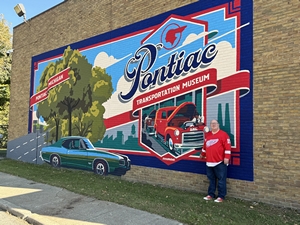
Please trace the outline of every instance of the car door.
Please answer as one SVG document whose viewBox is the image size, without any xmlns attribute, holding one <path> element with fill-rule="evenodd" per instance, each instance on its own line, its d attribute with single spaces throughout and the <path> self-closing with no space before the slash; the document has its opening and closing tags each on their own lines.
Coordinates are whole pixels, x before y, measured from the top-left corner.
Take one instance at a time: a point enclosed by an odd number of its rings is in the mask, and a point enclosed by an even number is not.
<svg viewBox="0 0 300 225">
<path fill-rule="evenodd" d="M 166 110 L 162 110 L 160 116 L 160 117 L 157 121 L 157 132 L 162 135 L 165 136 L 165 130 L 167 126 L 167 116 L 168 118 L 167 112 Z"/>
<path fill-rule="evenodd" d="M 73 138 L 69 143 L 67 154 L 68 162 L 68 166 L 76 168 L 80 168 L 83 169 L 87 168 L 88 165 L 87 160 L 87 152 L 85 148 L 82 148 L 81 141 L 81 139 L 79 138 Z"/>
</svg>

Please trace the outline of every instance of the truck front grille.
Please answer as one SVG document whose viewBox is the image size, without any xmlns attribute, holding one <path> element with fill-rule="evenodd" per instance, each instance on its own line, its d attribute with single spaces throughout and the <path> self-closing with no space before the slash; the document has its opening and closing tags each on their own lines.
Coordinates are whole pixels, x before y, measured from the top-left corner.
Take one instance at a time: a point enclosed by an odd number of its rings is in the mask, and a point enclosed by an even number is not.
<svg viewBox="0 0 300 225">
<path fill-rule="evenodd" d="M 184 133 L 182 135 L 182 144 L 195 143 L 199 144 L 203 144 L 204 142 L 204 132 L 202 131 L 194 131 L 196 132 L 192 132 Z"/>
</svg>

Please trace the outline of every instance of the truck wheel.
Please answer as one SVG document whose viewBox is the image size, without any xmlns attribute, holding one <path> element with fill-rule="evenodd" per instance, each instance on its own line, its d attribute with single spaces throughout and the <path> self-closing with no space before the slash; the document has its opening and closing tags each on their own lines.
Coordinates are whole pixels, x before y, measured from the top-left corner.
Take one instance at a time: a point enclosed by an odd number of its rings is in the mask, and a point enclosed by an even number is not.
<svg viewBox="0 0 300 225">
<path fill-rule="evenodd" d="M 170 151 L 174 151 L 174 144 L 172 139 L 171 136 L 168 140 L 168 146 Z"/>
</svg>

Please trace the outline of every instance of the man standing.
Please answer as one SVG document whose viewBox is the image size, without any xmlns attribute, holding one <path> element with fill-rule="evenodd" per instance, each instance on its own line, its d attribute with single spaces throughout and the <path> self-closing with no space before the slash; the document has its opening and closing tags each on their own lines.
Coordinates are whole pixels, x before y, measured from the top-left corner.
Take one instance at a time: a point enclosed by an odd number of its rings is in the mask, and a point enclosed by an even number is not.
<svg viewBox="0 0 300 225">
<path fill-rule="evenodd" d="M 212 130 L 205 135 L 205 140 L 200 158 L 206 158 L 206 162 L 207 176 L 210 183 L 208 189 L 208 195 L 203 199 L 207 200 L 211 200 L 215 197 L 216 185 L 217 180 L 218 182 L 218 197 L 214 202 L 222 202 L 224 199 L 227 192 L 226 182 L 227 176 L 227 167 L 229 163 L 231 152 L 231 146 L 230 139 L 227 133 L 221 130 L 220 131 L 218 120 L 212 120 L 210 124 Z"/>
</svg>

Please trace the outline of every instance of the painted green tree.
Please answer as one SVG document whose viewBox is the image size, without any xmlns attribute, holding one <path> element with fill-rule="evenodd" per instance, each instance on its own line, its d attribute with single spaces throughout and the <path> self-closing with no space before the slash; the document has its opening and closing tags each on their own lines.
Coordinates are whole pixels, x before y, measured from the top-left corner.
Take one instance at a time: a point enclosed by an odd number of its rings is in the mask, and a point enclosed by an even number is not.
<svg viewBox="0 0 300 225">
<path fill-rule="evenodd" d="M 47 83 L 50 78 L 65 69 L 69 68 L 69 79 L 61 83 L 49 90 L 47 99 L 38 104 L 38 110 L 40 114 L 48 124 L 50 123 L 57 128 L 50 131 L 55 133 L 55 140 L 56 142 L 60 135 L 77 135 L 89 137 L 92 140 L 97 140 L 102 138 L 106 129 L 103 120 L 103 115 L 105 110 L 102 104 L 109 99 L 113 91 L 111 78 L 105 71 L 105 70 L 98 67 L 93 67 L 88 61 L 86 57 L 81 54 L 78 50 L 72 50 L 69 46 L 64 52 L 62 59 L 58 60 L 54 63 L 49 63 L 42 73 L 40 80 L 40 84 L 37 89 L 37 93 L 47 87 Z M 54 138 L 53 133 L 48 137 Z"/>
<path fill-rule="evenodd" d="M 40 116 L 42 116 L 49 126 L 56 129 L 50 129 L 50 133 L 49 137 L 53 137 L 47 141 L 53 141 L 51 140 L 57 141 L 59 132 L 58 133 L 59 127 L 59 123 L 61 119 L 58 114 L 57 103 L 55 100 L 56 94 L 55 90 L 50 90 L 48 93 L 48 98 L 38 104 L 38 108 L 37 111 Z M 48 84 L 47 82 L 50 78 L 56 74 L 57 70 L 57 66 L 59 62 L 54 63 L 52 62 L 47 65 L 42 74 L 40 80 L 40 84 L 37 88 L 37 92 L 39 92 L 46 88 L 47 88 Z M 59 87 L 54 87 L 57 88 Z"/>
<path fill-rule="evenodd" d="M 82 109 L 80 108 L 74 111 L 73 120 L 74 125 L 73 130 L 74 128 L 74 134 L 87 137 L 93 142 L 97 141 L 98 139 L 102 139 L 104 134 L 106 130 L 104 123 L 103 115 L 106 109 L 103 107 L 103 103 L 107 101 L 111 96 L 113 91 L 111 77 L 106 73 L 105 69 L 98 67 L 94 67 L 92 70 L 92 76 L 90 80 L 91 89 L 92 93 L 92 104 L 88 111 L 89 112 L 84 113 Z"/>
<path fill-rule="evenodd" d="M 61 87 L 57 86 L 53 88 L 48 92 L 48 98 L 45 100 L 39 103 L 38 106 L 37 112 L 42 116 L 47 123 L 49 128 L 50 126 L 51 128 L 49 137 L 49 141 L 57 141 L 60 135 L 61 121 L 63 117 L 65 117 L 66 116 L 59 113 L 59 109 L 57 107 L 57 90 Z M 41 91 L 46 88 L 47 88 L 48 84 L 48 80 L 55 75 L 63 70 L 62 64 L 62 60 L 60 59 L 54 63 L 52 62 L 47 65 L 42 74 L 40 80 L 40 84 L 37 88 L 37 92 Z"/>
<path fill-rule="evenodd" d="M 80 50 L 72 50 L 69 46 L 65 51 L 63 55 L 63 62 L 59 65 L 63 71 L 63 69 L 70 68 L 69 74 L 70 78 L 66 81 L 60 84 L 58 88 L 54 89 L 56 92 L 57 100 L 57 106 L 59 110 L 59 114 L 63 116 L 62 119 L 68 119 L 68 135 L 71 136 L 72 134 L 72 112 L 77 109 L 81 109 L 83 113 L 86 113 L 92 104 L 92 94 L 90 81 L 92 72 L 92 65 L 88 61 L 85 56 L 81 55 Z"/>
</svg>

